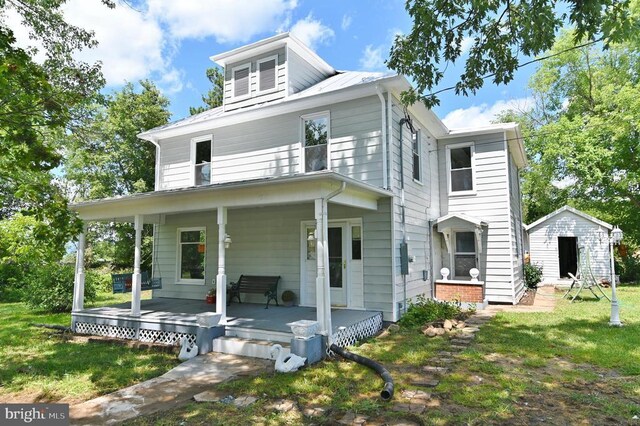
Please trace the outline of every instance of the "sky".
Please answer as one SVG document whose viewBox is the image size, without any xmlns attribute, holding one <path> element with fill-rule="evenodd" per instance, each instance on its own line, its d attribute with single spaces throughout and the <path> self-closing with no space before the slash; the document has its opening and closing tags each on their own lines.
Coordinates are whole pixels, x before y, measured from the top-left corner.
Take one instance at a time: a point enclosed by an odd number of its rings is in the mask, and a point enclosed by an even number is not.
<svg viewBox="0 0 640 426">
<path fill-rule="evenodd" d="M 210 56 L 289 30 L 337 70 L 383 71 L 394 36 L 399 33 L 409 33 L 411 20 L 404 8 L 404 0 L 168 0 L 132 0 L 127 3 L 117 2 L 116 9 L 108 9 L 98 0 L 69 0 L 63 7 L 65 18 L 70 23 L 95 32 L 99 47 L 80 53 L 80 58 L 92 62 L 100 59 L 107 82 L 106 93 L 117 90 L 126 82 L 136 82 L 142 79 L 151 79 L 171 101 L 172 122 L 188 115 L 189 107 L 202 105 L 201 96 L 211 86 L 205 74 L 207 68 L 213 65 Z M 433 109 L 449 128 L 489 125 L 496 113 L 511 107 L 526 108 L 531 102 L 527 89 L 527 81 L 536 68 L 532 66 L 518 71 L 515 80 L 506 86 L 495 86 L 488 82 L 474 97 L 456 96 L 451 90 L 440 95 L 441 104 Z M 448 67 L 441 88 L 454 84 L 462 69 L 461 63 Z M 25 44 L 28 39 L 26 30 L 16 31 L 18 40 Z M 19 18 L 9 15 L 8 20 Z"/>
</svg>

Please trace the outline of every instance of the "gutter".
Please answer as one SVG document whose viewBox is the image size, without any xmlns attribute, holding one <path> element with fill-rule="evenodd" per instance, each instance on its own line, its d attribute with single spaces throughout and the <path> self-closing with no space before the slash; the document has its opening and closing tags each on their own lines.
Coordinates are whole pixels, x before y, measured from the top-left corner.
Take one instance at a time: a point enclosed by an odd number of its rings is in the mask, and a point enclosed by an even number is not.
<svg viewBox="0 0 640 426">
<path fill-rule="evenodd" d="M 376 92 L 380 100 L 381 104 L 381 137 L 383 164 L 383 188 L 388 190 L 388 179 L 387 175 L 388 171 L 387 152 L 387 144 L 388 140 L 387 133 L 386 129 L 387 117 L 385 109 L 385 100 L 382 92 L 380 89 L 380 85 L 376 85 Z M 387 92 L 388 96 L 391 95 Z"/>
</svg>

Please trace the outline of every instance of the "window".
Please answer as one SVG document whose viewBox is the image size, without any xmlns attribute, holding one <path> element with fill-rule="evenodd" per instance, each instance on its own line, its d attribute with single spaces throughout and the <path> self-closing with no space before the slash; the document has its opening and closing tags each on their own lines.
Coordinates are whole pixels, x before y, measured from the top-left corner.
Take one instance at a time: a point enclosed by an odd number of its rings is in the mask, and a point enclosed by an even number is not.
<svg viewBox="0 0 640 426">
<path fill-rule="evenodd" d="M 329 123 L 330 121 L 328 113 L 322 113 L 302 117 L 303 125 L 303 140 L 304 172 L 310 172 L 328 169 L 328 157 Z"/>
<path fill-rule="evenodd" d="M 269 91 L 276 88 L 276 75 L 277 55 L 258 62 L 258 83 L 259 87 L 258 89 L 260 92 Z"/>
<path fill-rule="evenodd" d="M 212 138 L 209 134 L 209 136 L 193 139 L 191 147 L 192 151 L 191 155 L 192 159 L 194 179 L 193 180 L 193 184 L 197 186 L 202 185 L 207 185 L 211 183 L 211 169 L 212 147 Z"/>
<path fill-rule="evenodd" d="M 185 283 L 197 283 L 204 284 L 204 277 L 206 253 L 206 235 L 205 228 L 183 228 L 178 230 L 178 281 Z"/>
<path fill-rule="evenodd" d="M 307 227 L 306 230 L 307 260 L 316 260 L 316 242 L 315 227 Z"/>
<path fill-rule="evenodd" d="M 421 181 L 421 134 L 419 130 L 412 134 L 412 143 L 413 165 L 413 179 L 417 181 Z"/>
<path fill-rule="evenodd" d="M 473 160 L 474 150 L 473 145 L 461 147 L 449 148 L 450 183 L 450 192 L 456 192 L 473 191 Z"/>
<path fill-rule="evenodd" d="M 351 230 L 352 234 L 352 255 L 351 260 L 362 260 L 362 245 L 361 226 L 352 226 Z"/>
<path fill-rule="evenodd" d="M 249 95 L 250 79 L 250 72 L 251 64 L 244 64 L 246 65 L 239 66 L 232 69 L 233 85 L 233 97 L 244 97 Z"/>
<path fill-rule="evenodd" d="M 454 271 L 454 277 L 465 278 L 469 278 L 469 270 L 477 267 L 476 262 L 475 232 L 456 232 L 455 235 Z"/>
</svg>

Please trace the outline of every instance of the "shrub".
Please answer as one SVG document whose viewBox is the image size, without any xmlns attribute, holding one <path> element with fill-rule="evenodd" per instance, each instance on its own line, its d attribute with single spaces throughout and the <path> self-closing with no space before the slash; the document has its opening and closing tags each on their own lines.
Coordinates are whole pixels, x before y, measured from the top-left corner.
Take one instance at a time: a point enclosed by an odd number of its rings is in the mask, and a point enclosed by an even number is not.
<svg viewBox="0 0 640 426">
<path fill-rule="evenodd" d="M 620 258 L 616 258 L 616 271 L 620 277 L 620 281 L 626 283 L 636 283 L 640 282 L 640 260 L 633 255 L 628 255 Z"/>
<path fill-rule="evenodd" d="M 528 288 L 537 288 L 537 285 L 541 282 L 543 274 L 541 266 L 532 264 L 527 262 L 524 266 L 524 273 L 525 283 Z"/>
<path fill-rule="evenodd" d="M 71 265 L 53 263 L 37 267 L 29 276 L 27 283 L 27 292 L 25 296 L 25 301 L 30 307 L 51 312 L 65 312 L 71 310 L 73 302 L 74 274 L 74 267 Z M 97 274 L 89 272 L 85 276 L 85 302 L 90 302 L 96 300 Z"/>
<path fill-rule="evenodd" d="M 398 322 L 402 327 L 412 327 L 424 325 L 429 322 L 455 318 L 462 315 L 461 303 L 457 302 L 436 301 L 431 299 L 427 299 L 424 295 L 419 295 L 415 302 L 411 301 L 406 312 Z"/>
</svg>

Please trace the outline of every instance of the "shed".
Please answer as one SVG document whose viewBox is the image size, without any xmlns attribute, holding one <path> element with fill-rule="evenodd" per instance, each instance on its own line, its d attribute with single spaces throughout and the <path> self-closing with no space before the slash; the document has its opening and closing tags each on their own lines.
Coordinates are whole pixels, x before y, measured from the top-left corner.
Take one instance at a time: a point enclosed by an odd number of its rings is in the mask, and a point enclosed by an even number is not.
<svg viewBox="0 0 640 426">
<path fill-rule="evenodd" d="M 600 278 L 610 277 L 610 254 L 608 240 L 608 236 L 614 226 L 569 206 L 565 206 L 526 226 L 530 263 L 543 267 L 543 283 L 554 283 L 568 277 L 569 272 L 575 274 L 582 256 L 583 262 L 588 254 L 590 266 L 595 277 Z"/>
</svg>

